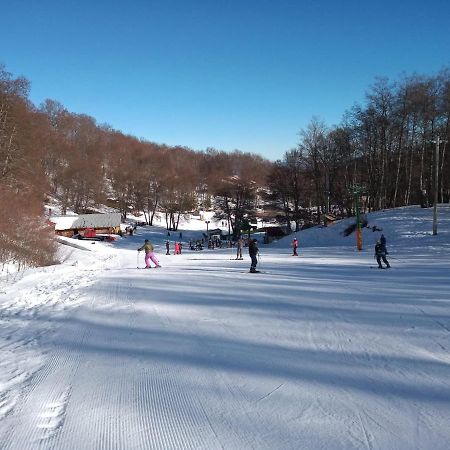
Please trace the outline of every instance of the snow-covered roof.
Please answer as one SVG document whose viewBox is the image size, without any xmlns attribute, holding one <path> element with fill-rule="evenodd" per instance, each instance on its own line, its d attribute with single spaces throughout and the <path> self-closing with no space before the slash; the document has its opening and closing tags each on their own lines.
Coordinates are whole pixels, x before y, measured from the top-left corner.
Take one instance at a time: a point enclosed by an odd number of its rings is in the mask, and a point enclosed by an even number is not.
<svg viewBox="0 0 450 450">
<path fill-rule="evenodd" d="M 106 228 L 119 226 L 121 222 L 121 213 L 108 213 L 106 214 L 85 214 L 73 216 L 56 216 L 49 218 L 50 222 L 54 223 L 56 231 L 87 228 Z"/>
</svg>

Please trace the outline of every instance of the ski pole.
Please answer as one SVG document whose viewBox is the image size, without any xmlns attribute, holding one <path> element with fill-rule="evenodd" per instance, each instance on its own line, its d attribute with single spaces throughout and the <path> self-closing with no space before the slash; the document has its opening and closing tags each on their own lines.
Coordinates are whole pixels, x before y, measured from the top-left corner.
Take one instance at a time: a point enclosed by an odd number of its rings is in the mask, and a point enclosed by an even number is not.
<svg viewBox="0 0 450 450">
<path fill-rule="evenodd" d="M 135 267 L 139 268 L 139 250 L 137 253 L 137 266 Z"/>
</svg>

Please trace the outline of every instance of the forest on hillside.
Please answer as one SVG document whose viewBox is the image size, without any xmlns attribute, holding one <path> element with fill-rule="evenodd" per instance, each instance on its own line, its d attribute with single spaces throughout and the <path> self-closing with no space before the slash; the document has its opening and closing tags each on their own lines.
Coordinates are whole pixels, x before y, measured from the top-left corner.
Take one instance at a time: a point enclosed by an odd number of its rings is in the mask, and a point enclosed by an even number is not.
<svg viewBox="0 0 450 450">
<path fill-rule="evenodd" d="M 12 260 L 23 264 L 40 265 L 54 262 L 54 243 L 45 222 L 43 206 L 48 198 L 56 199 L 63 211 L 81 213 L 93 211 L 100 205 L 108 205 L 120 211 L 124 220 L 130 212 L 141 211 L 150 225 L 156 211 L 165 213 L 170 225 L 176 227 L 180 215 L 199 208 L 214 209 L 217 216 L 228 220 L 234 234 L 239 233 L 243 220 L 256 215 L 275 218 L 288 224 L 295 222 L 296 228 L 320 222 L 324 213 L 331 212 L 340 217 L 354 214 L 352 188 L 361 186 L 364 206 L 369 211 L 413 204 L 432 205 L 437 164 L 439 202 L 448 202 L 450 197 L 450 164 L 447 150 L 450 133 L 450 70 L 445 68 L 435 75 L 405 75 L 394 82 L 380 77 L 368 89 L 364 103 L 344 112 L 340 125 L 330 127 L 314 116 L 307 127 L 299 132 L 299 143 L 295 149 L 287 149 L 282 160 L 270 161 L 256 154 L 210 148 L 200 151 L 181 146 L 166 146 L 127 135 L 86 115 L 70 112 L 54 99 L 35 106 L 29 99 L 30 82 L 23 77 L 16 77 L 0 64 L 0 203 L 2 207 L 0 218 L 0 264 Z M 438 136 L 443 140 L 438 149 L 436 142 Z"/>
</svg>

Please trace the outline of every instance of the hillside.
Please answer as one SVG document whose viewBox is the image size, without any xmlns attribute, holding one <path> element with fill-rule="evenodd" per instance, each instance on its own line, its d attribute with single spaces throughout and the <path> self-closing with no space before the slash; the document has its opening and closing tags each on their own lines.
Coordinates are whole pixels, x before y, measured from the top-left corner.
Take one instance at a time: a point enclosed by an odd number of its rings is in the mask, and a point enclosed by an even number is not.
<svg viewBox="0 0 450 450">
<path fill-rule="evenodd" d="M 432 228 L 433 212 L 432 208 L 421 208 L 417 206 L 404 207 L 393 210 L 387 210 L 370 213 L 365 215 L 368 221 L 368 228 L 363 228 L 363 243 L 371 248 L 382 233 L 373 231 L 369 228 L 375 226 L 381 229 L 385 236 L 389 237 L 389 245 L 400 248 L 416 245 L 426 246 L 431 245 L 447 245 L 450 240 L 450 204 L 441 204 L 438 209 L 438 236 L 432 236 Z M 354 218 L 340 220 L 330 227 L 315 227 L 301 231 L 296 235 L 300 240 L 302 247 L 325 247 L 330 246 L 355 247 L 355 234 L 345 237 L 342 233 L 346 227 L 355 222 Z M 290 243 L 291 237 L 287 237 L 272 245 L 277 248 L 287 247 Z"/>
</svg>

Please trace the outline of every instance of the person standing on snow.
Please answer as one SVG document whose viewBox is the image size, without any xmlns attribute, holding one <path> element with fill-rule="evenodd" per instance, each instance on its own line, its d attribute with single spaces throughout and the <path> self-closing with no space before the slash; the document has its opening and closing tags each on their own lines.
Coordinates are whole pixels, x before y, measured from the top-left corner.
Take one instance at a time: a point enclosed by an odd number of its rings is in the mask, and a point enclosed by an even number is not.
<svg viewBox="0 0 450 450">
<path fill-rule="evenodd" d="M 157 268 L 161 267 L 154 253 L 154 248 L 152 244 L 150 243 L 148 239 L 146 239 L 143 246 L 137 249 L 139 253 L 142 250 L 146 251 L 145 252 L 145 260 L 146 268 L 151 268 L 150 261 L 150 260 L 154 263 L 156 268 Z"/>
<path fill-rule="evenodd" d="M 388 254 L 386 247 L 386 239 L 383 233 L 382 235 L 381 233 L 380 242 L 384 249 L 386 254 Z"/>
<path fill-rule="evenodd" d="M 165 247 L 166 245 L 166 255 L 170 255 L 170 244 L 169 240 L 166 240 Z"/>
<path fill-rule="evenodd" d="M 256 269 L 257 263 L 257 255 L 259 254 L 259 250 L 257 245 L 257 241 L 258 240 L 254 239 L 249 242 L 249 253 L 251 260 L 250 274 L 251 273 L 258 273 L 260 272 Z"/>
<path fill-rule="evenodd" d="M 386 268 L 390 268 L 390 265 L 386 258 L 387 250 L 386 252 L 386 247 L 382 244 L 380 240 L 376 242 L 375 249 L 375 257 L 377 261 L 379 270 L 380 269 L 384 269 L 381 263 L 381 259 L 386 264 Z"/>
<path fill-rule="evenodd" d="M 236 260 L 242 260 L 243 258 L 242 253 L 242 249 L 244 245 L 244 240 L 240 237 L 237 242 L 237 247 Z"/>
<path fill-rule="evenodd" d="M 298 246 L 298 241 L 296 237 L 293 240 L 291 246 L 292 244 L 293 250 L 293 255 L 291 256 L 298 256 L 297 250 Z"/>
</svg>

